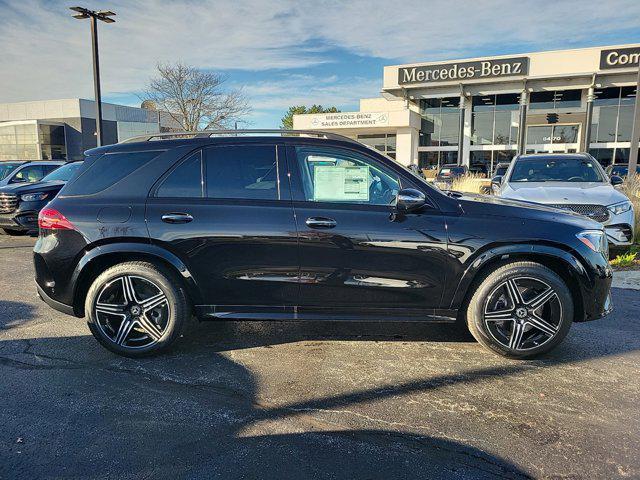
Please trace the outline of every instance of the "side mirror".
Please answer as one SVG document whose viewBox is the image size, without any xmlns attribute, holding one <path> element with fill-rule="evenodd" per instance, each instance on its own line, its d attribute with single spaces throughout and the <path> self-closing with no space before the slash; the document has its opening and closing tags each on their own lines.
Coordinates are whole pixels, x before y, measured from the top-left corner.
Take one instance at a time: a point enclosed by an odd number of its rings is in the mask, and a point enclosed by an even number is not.
<svg viewBox="0 0 640 480">
<path fill-rule="evenodd" d="M 422 192 L 415 189 L 408 188 L 400 190 L 397 196 L 396 208 L 400 212 L 405 213 L 417 210 L 418 209 L 426 204 L 426 195 Z"/>
<path fill-rule="evenodd" d="M 492 178 L 491 183 L 494 185 L 500 186 L 502 182 L 503 178 L 503 176 L 501 175 L 497 175 Z"/>
<path fill-rule="evenodd" d="M 611 185 L 613 186 L 617 186 L 622 184 L 623 183 L 623 179 L 619 176 L 615 175 L 612 175 L 610 179 Z"/>
</svg>

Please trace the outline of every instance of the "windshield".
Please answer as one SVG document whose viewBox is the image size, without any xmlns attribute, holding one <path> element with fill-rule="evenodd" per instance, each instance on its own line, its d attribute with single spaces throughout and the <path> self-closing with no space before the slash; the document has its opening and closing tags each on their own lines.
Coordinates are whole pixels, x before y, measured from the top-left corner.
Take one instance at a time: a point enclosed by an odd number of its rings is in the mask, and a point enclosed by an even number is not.
<svg viewBox="0 0 640 480">
<path fill-rule="evenodd" d="M 3 163 L 1 164 L 0 165 L 0 180 L 6 178 L 8 174 L 21 164 L 19 163 Z"/>
<path fill-rule="evenodd" d="M 443 167 L 440 172 L 440 175 L 459 174 L 463 174 L 464 172 L 464 167 Z"/>
<path fill-rule="evenodd" d="M 44 177 L 40 180 L 44 182 L 49 181 L 63 181 L 67 182 L 71 177 L 79 168 L 81 166 L 81 162 L 74 163 L 70 163 L 60 167 Z"/>
<path fill-rule="evenodd" d="M 520 158 L 515 164 L 509 180 L 511 182 L 603 182 L 604 180 L 597 166 L 595 161 L 587 158 L 556 158 L 542 157 L 540 158 Z"/>
</svg>

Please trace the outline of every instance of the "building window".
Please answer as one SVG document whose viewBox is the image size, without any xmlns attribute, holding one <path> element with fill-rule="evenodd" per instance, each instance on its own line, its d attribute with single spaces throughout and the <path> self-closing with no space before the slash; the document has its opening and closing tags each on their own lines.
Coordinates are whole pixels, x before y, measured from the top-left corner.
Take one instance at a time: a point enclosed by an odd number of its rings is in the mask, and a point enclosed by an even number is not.
<svg viewBox="0 0 640 480">
<path fill-rule="evenodd" d="M 41 152 L 42 159 L 49 160 L 63 160 L 67 158 L 64 126 L 60 125 L 52 125 L 40 124 L 38 127 Z"/>
<path fill-rule="evenodd" d="M 591 143 L 630 142 L 633 120 L 633 111 L 636 94 L 636 87 L 618 87 L 614 88 L 604 88 L 595 91 Z"/>
<path fill-rule="evenodd" d="M 449 164 L 457 164 L 458 155 L 458 151 L 421 151 L 419 154 L 419 161 L 418 165 L 421 170 L 425 171 L 433 171 L 437 172 L 442 165 Z M 426 178 L 430 178 L 428 174 Z"/>
<path fill-rule="evenodd" d="M 519 98 L 519 94 L 507 94 L 503 95 L 489 95 L 472 97 L 472 130 L 471 145 L 514 145 L 517 143 Z"/>
<path fill-rule="evenodd" d="M 446 97 L 448 98 L 429 99 L 421 100 L 420 105 L 420 110 L 422 118 L 422 122 L 420 136 L 420 146 L 457 146 L 459 142 L 459 124 L 460 118 L 459 97 Z"/>
<path fill-rule="evenodd" d="M 34 160 L 39 159 L 38 152 L 38 137 L 35 123 L 27 123 L 29 124 L 5 125 L 0 125 L 0 160 Z"/>
<path fill-rule="evenodd" d="M 396 134 L 372 134 L 368 135 L 358 135 L 357 140 L 373 149 L 377 150 L 393 159 L 396 159 Z"/>
<path fill-rule="evenodd" d="M 570 108 L 574 110 L 581 107 L 581 100 L 582 90 L 559 90 L 553 91 L 532 92 L 530 97 L 529 108 L 535 110 L 553 110 Z"/>
</svg>

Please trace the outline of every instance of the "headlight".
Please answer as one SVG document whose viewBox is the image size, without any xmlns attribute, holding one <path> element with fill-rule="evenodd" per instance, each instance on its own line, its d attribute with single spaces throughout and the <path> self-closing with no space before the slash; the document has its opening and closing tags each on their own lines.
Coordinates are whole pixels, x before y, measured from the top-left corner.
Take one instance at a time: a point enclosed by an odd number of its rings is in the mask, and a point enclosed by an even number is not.
<svg viewBox="0 0 640 480">
<path fill-rule="evenodd" d="M 39 192 L 37 193 L 33 193 L 29 194 L 21 195 L 21 200 L 25 202 L 29 202 L 38 201 L 44 200 L 49 197 L 49 193 L 45 192 Z"/>
<path fill-rule="evenodd" d="M 601 253 L 606 256 L 608 256 L 608 242 L 605 234 L 603 230 L 586 230 L 576 234 L 576 237 L 584 244 L 588 247 L 595 252 Z"/>
<path fill-rule="evenodd" d="M 625 201 L 611 205 L 607 207 L 609 211 L 615 215 L 618 215 L 626 212 L 632 209 L 632 203 L 629 201 Z"/>
</svg>

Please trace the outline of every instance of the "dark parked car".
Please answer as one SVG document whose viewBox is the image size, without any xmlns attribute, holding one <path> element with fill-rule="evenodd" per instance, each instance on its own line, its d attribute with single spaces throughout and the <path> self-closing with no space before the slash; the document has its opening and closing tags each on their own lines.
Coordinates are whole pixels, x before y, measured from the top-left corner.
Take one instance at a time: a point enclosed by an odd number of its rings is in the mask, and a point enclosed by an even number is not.
<svg viewBox="0 0 640 480">
<path fill-rule="evenodd" d="M 625 163 L 616 164 L 610 165 L 605 169 L 606 173 L 609 177 L 616 176 L 624 178 L 628 175 L 629 165 Z M 640 165 L 636 165 L 636 173 L 640 175 Z"/>
<path fill-rule="evenodd" d="M 607 260 L 607 242 L 601 225 L 584 217 L 543 206 L 495 198 L 443 193 L 394 161 L 354 141 L 332 134 L 290 131 L 284 136 L 267 131 L 258 136 L 202 133 L 186 138 L 157 135 L 90 150 L 80 171 L 39 214 L 40 235 L 34 248 L 37 289 L 43 300 L 56 309 L 86 319 L 93 334 L 103 346 L 121 355 L 138 356 L 160 351 L 173 344 L 192 315 L 202 320 L 361 320 L 448 322 L 465 321 L 478 342 L 501 355 L 518 358 L 535 356 L 558 346 L 573 323 L 600 318 L 610 311 L 611 270 Z"/>
<path fill-rule="evenodd" d="M 37 220 L 39 211 L 51 200 L 55 197 L 72 175 L 80 166 L 82 162 L 72 162 L 58 168 L 47 175 L 38 182 L 30 183 L 15 183 L 0 188 L 0 226 L 8 235 L 19 235 L 38 228 Z"/>
<path fill-rule="evenodd" d="M 0 164 L 0 187 L 13 184 L 22 183 L 32 183 L 40 181 L 43 177 L 50 173 L 65 163 L 64 161 L 2 161 Z"/>
<path fill-rule="evenodd" d="M 441 167 L 436 177 L 436 181 L 450 183 L 455 179 L 468 173 L 468 167 L 455 164 L 446 164 Z"/>
</svg>

